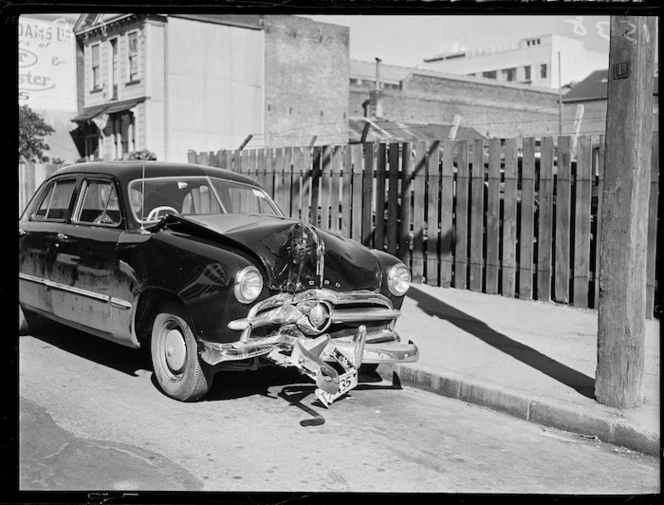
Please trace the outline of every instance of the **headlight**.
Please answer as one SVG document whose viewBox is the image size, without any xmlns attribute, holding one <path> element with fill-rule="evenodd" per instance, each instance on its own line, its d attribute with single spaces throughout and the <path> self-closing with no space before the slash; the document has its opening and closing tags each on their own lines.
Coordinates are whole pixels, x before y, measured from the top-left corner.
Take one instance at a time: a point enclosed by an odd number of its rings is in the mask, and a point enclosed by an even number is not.
<svg viewBox="0 0 664 505">
<path fill-rule="evenodd" d="M 261 293 L 263 286 L 263 279 L 258 269 L 253 266 L 248 266 L 243 269 L 236 275 L 234 289 L 235 298 L 242 303 L 249 303 L 254 301 Z"/>
<path fill-rule="evenodd" d="M 410 286 L 411 280 L 411 276 L 407 267 L 404 264 L 400 263 L 390 267 L 387 278 L 388 288 L 391 293 L 396 296 L 402 296 L 406 293 Z"/>
</svg>

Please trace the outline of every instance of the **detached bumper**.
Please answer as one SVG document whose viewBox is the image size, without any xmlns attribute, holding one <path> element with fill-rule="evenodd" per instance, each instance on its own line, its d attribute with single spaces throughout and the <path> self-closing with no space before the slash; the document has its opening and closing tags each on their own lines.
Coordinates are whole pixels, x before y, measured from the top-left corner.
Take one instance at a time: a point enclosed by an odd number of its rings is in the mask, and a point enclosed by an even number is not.
<svg viewBox="0 0 664 505">
<path fill-rule="evenodd" d="M 315 394 L 324 406 L 328 406 L 336 399 L 345 394 L 358 384 L 358 368 L 363 363 L 411 362 L 418 359 L 419 351 L 413 343 L 404 344 L 396 340 L 391 342 L 373 343 L 366 342 L 366 328 L 363 324 L 350 340 L 332 339 L 326 334 L 313 338 L 295 334 L 292 329 L 288 332 L 282 331 L 264 338 L 258 338 L 246 343 L 240 341 L 232 344 L 223 345 L 205 342 L 201 354 L 202 359 L 211 365 L 215 365 L 221 362 L 245 359 L 261 356 L 280 366 L 289 367 L 294 366 L 303 374 L 314 380 L 317 386 Z M 345 370 L 341 374 L 329 363 L 337 362 Z"/>
<path fill-rule="evenodd" d="M 246 343 L 240 341 L 230 344 L 220 344 L 204 341 L 201 356 L 206 363 L 213 365 L 227 361 L 234 361 L 269 355 L 274 349 L 289 353 L 296 346 L 296 342 L 301 341 L 306 347 L 312 339 L 302 335 L 298 336 L 291 333 L 282 332 L 262 338 L 253 339 Z M 416 362 L 419 357 L 419 351 L 416 345 L 411 341 L 404 343 L 399 341 L 399 337 L 395 335 L 394 341 L 377 343 L 365 342 L 358 365 L 361 363 L 370 364 L 405 362 Z M 330 344 L 350 356 L 355 354 L 355 340 L 341 339 L 330 340 Z"/>
</svg>

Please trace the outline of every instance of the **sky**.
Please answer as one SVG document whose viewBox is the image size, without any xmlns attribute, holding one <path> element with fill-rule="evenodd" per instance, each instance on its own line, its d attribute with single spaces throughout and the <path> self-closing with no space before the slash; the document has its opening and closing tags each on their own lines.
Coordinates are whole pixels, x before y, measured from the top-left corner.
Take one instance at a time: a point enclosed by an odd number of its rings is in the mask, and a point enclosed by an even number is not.
<svg viewBox="0 0 664 505">
<path fill-rule="evenodd" d="M 608 54 L 609 48 L 608 36 L 609 16 L 580 16 L 576 13 L 567 15 L 505 15 L 501 14 L 485 15 L 345 15 L 305 16 L 323 22 L 347 26 L 350 30 L 350 59 L 373 61 L 378 56 L 386 64 L 414 67 L 422 63 L 423 59 L 439 54 L 442 45 L 450 45 L 457 42 L 470 49 L 495 44 L 514 43 L 523 38 L 553 33 L 583 40 L 587 49 Z M 64 15 L 67 20 L 76 20 L 76 15 Z M 49 15 L 57 18 L 57 13 Z"/>
<path fill-rule="evenodd" d="M 372 62 L 377 56 L 387 64 L 407 66 L 418 66 L 423 59 L 440 53 L 441 44 L 451 44 L 456 41 L 470 49 L 489 45 L 516 42 L 522 38 L 553 33 L 583 40 L 587 49 L 608 54 L 609 48 L 608 38 L 609 16 L 579 16 L 575 14 L 564 16 L 540 15 L 447 15 L 443 16 L 429 15 L 384 15 L 380 16 L 360 15 L 306 16 L 316 20 L 350 27 L 350 58 Z"/>
</svg>

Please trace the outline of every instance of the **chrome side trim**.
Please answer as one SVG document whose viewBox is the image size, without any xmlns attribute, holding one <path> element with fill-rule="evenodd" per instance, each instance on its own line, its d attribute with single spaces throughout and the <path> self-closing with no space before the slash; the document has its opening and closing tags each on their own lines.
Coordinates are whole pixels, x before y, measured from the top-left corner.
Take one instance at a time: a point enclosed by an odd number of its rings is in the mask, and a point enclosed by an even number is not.
<svg viewBox="0 0 664 505">
<path fill-rule="evenodd" d="M 128 310 L 132 308 L 132 304 L 125 300 L 102 294 L 92 291 L 66 285 L 45 279 L 33 276 L 27 274 L 19 273 L 19 278 L 26 281 L 42 284 L 51 289 L 56 289 L 62 291 L 66 291 L 100 301 L 104 303 L 110 303 L 122 309 Z"/>
</svg>

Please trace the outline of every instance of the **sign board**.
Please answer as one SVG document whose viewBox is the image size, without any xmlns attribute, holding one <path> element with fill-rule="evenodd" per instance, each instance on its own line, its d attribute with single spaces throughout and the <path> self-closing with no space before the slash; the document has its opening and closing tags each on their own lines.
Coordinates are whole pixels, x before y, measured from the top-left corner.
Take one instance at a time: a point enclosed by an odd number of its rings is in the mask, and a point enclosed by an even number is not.
<svg viewBox="0 0 664 505">
<path fill-rule="evenodd" d="M 54 20 L 45 20 L 34 17 L 20 16 L 18 30 L 18 90 L 19 105 L 29 105 L 32 110 L 77 111 L 76 91 L 76 47 L 73 26 L 62 18 Z"/>
</svg>

